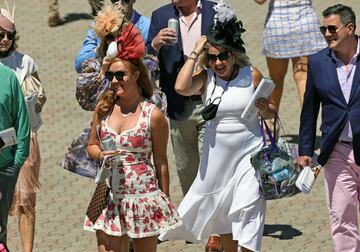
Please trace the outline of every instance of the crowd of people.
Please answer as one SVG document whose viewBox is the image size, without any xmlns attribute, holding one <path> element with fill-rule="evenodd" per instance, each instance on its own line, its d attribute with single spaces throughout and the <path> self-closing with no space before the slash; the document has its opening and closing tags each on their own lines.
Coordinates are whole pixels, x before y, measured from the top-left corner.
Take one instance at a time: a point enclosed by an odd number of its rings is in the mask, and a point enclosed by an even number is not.
<svg viewBox="0 0 360 252">
<path fill-rule="evenodd" d="M 75 59 L 75 67 L 85 95 L 78 99 L 81 107 L 94 113 L 87 142 L 87 154 L 78 158 L 95 161 L 99 166 L 96 189 L 85 215 L 84 229 L 95 233 L 99 252 L 116 251 L 156 252 L 158 242 L 172 240 L 206 244 L 205 251 L 260 251 L 266 213 L 266 202 L 260 191 L 259 177 L 251 163 L 251 155 L 264 147 L 260 119 L 272 120 L 277 117 L 289 60 L 293 63 L 293 74 L 302 108 L 300 118 L 298 167 L 313 166 L 318 111 L 322 106 L 321 145 L 317 162 L 323 166 L 334 251 L 360 251 L 360 239 L 357 221 L 360 195 L 360 88 L 360 41 L 356 33 L 356 17 L 351 7 L 339 4 L 324 9 L 322 26 L 309 0 L 271 0 L 263 31 L 262 45 L 270 76 L 276 87 L 269 97 L 256 99 L 256 112 L 245 118 L 241 116 L 264 76 L 250 61 L 242 37 L 245 27 L 229 4 L 223 0 L 217 3 L 206 0 L 176 0 L 153 11 L 151 19 L 140 14 L 133 8 L 135 0 L 112 1 L 111 6 L 93 0 L 92 5 L 95 18 Z M 16 30 L 13 13 L 8 9 L 0 9 L 0 114 L 0 131 L 12 129 L 16 132 L 17 144 L 4 142 L 0 149 L 0 245 L 6 245 L 8 215 L 18 214 L 23 251 L 33 251 L 35 220 L 35 203 L 39 185 L 40 152 L 37 140 L 37 129 L 29 120 L 29 108 L 23 99 L 36 93 L 35 113 L 40 113 L 46 100 L 45 92 L 37 72 L 37 66 L 31 57 L 18 51 L 16 42 L 19 38 Z M 166 151 L 170 136 L 183 197 L 177 209 L 171 201 L 168 161 Z M 62 23 L 58 10 L 56 6 L 48 20 L 51 27 Z M 156 67 L 151 68 L 145 59 L 150 59 Z M 166 96 L 167 103 L 158 98 L 159 94 Z M 267 0 L 254 0 L 260 5 Z M 49 1 L 54 7 L 58 1 Z"/>
</svg>

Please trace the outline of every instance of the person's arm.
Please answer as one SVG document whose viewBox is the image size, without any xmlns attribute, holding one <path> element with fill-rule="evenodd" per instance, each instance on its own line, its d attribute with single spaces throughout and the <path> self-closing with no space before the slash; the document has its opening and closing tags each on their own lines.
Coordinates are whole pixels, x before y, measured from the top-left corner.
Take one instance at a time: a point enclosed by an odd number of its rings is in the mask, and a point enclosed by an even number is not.
<svg viewBox="0 0 360 252">
<path fill-rule="evenodd" d="M 91 125 L 91 129 L 88 143 L 87 150 L 88 154 L 90 158 L 96 160 L 100 160 L 103 158 L 103 154 L 101 149 L 99 140 L 97 136 L 97 126 L 101 125 L 100 124 L 100 120 L 98 114 L 99 105 L 97 105 L 94 111 L 93 116 L 93 120 Z"/>
<path fill-rule="evenodd" d="M 20 85 L 19 84 L 17 78 L 14 73 L 10 78 L 11 85 L 14 91 L 13 94 L 13 100 L 11 108 L 11 115 L 13 119 L 13 125 L 16 131 L 18 143 L 16 149 L 14 161 L 14 164 L 17 169 L 20 169 L 29 155 L 30 139 L 30 126 L 28 114 L 25 102 Z"/>
<path fill-rule="evenodd" d="M 153 148 L 153 158 L 156 171 L 156 175 L 158 180 L 160 189 L 169 197 L 169 175 L 167 153 L 167 147 L 169 131 L 168 124 L 166 119 L 163 114 L 158 108 L 154 108 L 151 115 L 151 136 Z"/>
<path fill-rule="evenodd" d="M 200 94 L 206 82 L 207 75 L 206 70 L 202 70 L 198 72 L 194 73 L 194 69 L 195 69 L 198 57 L 203 51 L 204 45 L 206 44 L 207 40 L 206 36 L 201 36 L 196 43 L 194 48 L 188 57 L 185 63 L 178 74 L 175 85 L 175 91 L 180 94 L 184 96 L 188 96 Z"/>
<path fill-rule="evenodd" d="M 99 39 L 96 37 L 95 32 L 93 28 L 89 28 L 87 34 L 87 35 L 79 52 L 75 59 L 75 68 L 78 73 L 82 72 L 81 71 L 82 62 L 90 58 L 96 58 L 96 49 L 99 43 Z"/>
<path fill-rule="evenodd" d="M 314 153 L 315 140 L 316 136 L 316 131 L 317 119 L 320 107 L 320 100 L 318 97 L 317 92 L 315 88 L 313 79 L 312 74 L 312 68 L 310 64 L 311 59 L 310 57 L 308 65 L 308 70 L 306 87 L 304 96 L 304 100 L 301 112 L 300 120 L 299 139 L 299 158 L 298 162 L 301 167 L 308 166 L 312 166 L 312 157 Z"/>
<path fill-rule="evenodd" d="M 272 94 L 268 99 L 262 98 L 256 100 L 255 102 L 255 106 L 259 109 L 259 113 L 261 117 L 265 119 L 269 119 L 274 118 L 276 110 L 273 99 Z M 263 77 L 261 73 L 257 68 L 253 67 L 252 66 L 253 70 L 252 73 L 252 77 L 254 85 L 255 90 L 256 89 L 260 83 Z"/>
</svg>

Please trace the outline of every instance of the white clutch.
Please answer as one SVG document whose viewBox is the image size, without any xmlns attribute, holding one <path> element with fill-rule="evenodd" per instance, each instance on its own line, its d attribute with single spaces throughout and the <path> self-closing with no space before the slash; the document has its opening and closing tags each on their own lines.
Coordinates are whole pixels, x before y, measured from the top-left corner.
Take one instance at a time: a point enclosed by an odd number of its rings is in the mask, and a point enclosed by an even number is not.
<svg viewBox="0 0 360 252">
<path fill-rule="evenodd" d="M 295 184 L 303 193 L 309 193 L 320 171 L 321 167 L 320 165 L 318 166 L 312 167 L 308 166 L 304 167 L 302 171 L 300 173 Z"/>
</svg>

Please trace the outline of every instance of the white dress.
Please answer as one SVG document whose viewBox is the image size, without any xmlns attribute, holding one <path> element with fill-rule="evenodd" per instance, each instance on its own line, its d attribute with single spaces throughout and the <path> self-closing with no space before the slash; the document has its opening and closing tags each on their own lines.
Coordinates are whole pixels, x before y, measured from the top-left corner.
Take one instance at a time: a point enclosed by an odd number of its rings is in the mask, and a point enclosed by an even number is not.
<svg viewBox="0 0 360 252">
<path fill-rule="evenodd" d="M 214 233 L 221 234 L 232 233 L 233 239 L 238 241 L 239 245 L 258 252 L 260 249 L 264 223 L 265 201 L 260 198 L 258 181 L 255 176 L 255 171 L 250 162 L 250 154 L 262 147 L 262 141 L 259 121 L 257 115 L 253 115 L 250 119 L 242 120 L 240 116 L 250 99 L 254 91 L 252 80 L 252 68 L 247 66 L 240 69 L 238 76 L 228 84 L 228 88 L 224 93 L 216 117 L 212 120 L 207 122 L 206 127 L 201 161 L 197 176 L 188 192 L 185 196 L 178 209 L 183 225 L 160 236 L 160 240 L 185 240 L 206 243 L 209 235 Z M 208 81 L 206 90 L 203 98 L 205 102 L 209 99 L 214 87 L 214 73 L 208 68 Z M 221 95 L 227 82 L 216 77 L 216 86 L 211 100 Z"/>
</svg>

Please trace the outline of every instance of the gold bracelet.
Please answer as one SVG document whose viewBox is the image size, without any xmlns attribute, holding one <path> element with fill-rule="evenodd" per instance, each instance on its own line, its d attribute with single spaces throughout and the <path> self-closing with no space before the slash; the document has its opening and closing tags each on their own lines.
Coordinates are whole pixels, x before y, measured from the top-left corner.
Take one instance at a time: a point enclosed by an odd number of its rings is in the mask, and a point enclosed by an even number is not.
<svg viewBox="0 0 360 252">
<path fill-rule="evenodd" d="M 195 57 L 198 58 L 199 56 L 199 54 L 193 50 L 190 54 L 191 56 L 191 54 L 195 54 Z"/>
</svg>

